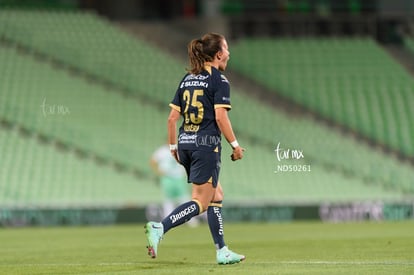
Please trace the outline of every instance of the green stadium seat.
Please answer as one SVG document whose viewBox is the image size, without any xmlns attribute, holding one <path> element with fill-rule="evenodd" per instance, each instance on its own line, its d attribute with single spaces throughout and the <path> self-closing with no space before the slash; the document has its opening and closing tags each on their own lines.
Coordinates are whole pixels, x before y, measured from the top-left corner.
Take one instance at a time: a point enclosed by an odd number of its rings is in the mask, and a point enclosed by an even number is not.
<svg viewBox="0 0 414 275">
<path fill-rule="evenodd" d="M 324 116 L 359 132 L 380 143 L 386 144 L 390 147 L 407 155 L 413 155 L 414 151 L 397 137 L 413 135 L 414 127 L 411 123 L 401 124 L 401 121 L 408 121 L 414 114 L 411 109 L 399 114 L 389 107 L 396 95 L 402 93 L 408 102 L 413 102 L 413 92 L 403 87 L 414 87 L 414 79 L 372 40 L 367 39 L 274 39 L 244 39 L 232 46 L 232 60 L 230 67 L 246 75 L 296 102 L 317 112 Z M 263 58 L 247 58 L 251 56 L 262 56 Z M 394 130 L 391 134 L 388 129 Z"/>
<path fill-rule="evenodd" d="M 101 166 L 87 159 L 81 159 L 71 152 L 58 152 L 54 146 L 42 144 L 35 138 L 21 136 L 17 130 L 0 129 L 0 144 L 2 151 L 0 181 L 0 199 L 2 207 L 38 207 L 51 208 L 74 207 L 95 207 L 99 206 L 126 207 L 130 205 L 139 205 L 144 206 L 149 203 L 160 200 L 159 190 L 150 179 L 142 179 L 138 180 L 130 174 L 118 172 L 110 166 Z"/>
<path fill-rule="evenodd" d="M 142 179 L 130 179 L 131 173 L 118 173 L 89 159 L 79 160 L 70 153 L 60 152 L 50 145 L 39 145 L 29 138 L 10 144 L 12 149 L 4 159 L 9 167 L 17 163 L 31 167 L 19 174 L 15 171 L 1 174 L 1 182 L 8 191 L 5 198 L 9 203 L 46 204 L 54 205 L 61 201 L 68 205 L 86 204 L 97 205 L 131 203 L 137 204 L 160 200 L 152 183 L 148 160 L 152 152 L 165 138 L 165 123 L 168 112 L 167 104 L 173 95 L 179 78 L 183 75 L 185 66 L 178 60 L 138 39 L 133 39 L 100 17 L 86 13 L 66 13 L 2 10 L 0 14 L 0 34 L 16 44 L 29 48 L 24 55 L 10 46 L 0 45 L 0 70 L 8 81 L 0 81 L 0 118 L 38 134 L 50 137 L 54 140 L 116 162 L 135 167 L 144 173 Z M 307 118 L 292 117 L 256 100 L 235 83 L 232 87 L 232 103 L 234 107 L 230 114 L 234 127 L 247 151 L 244 161 L 234 163 L 229 160 L 229 148 L 224 145 L 222 178 L 227 200 L 233 203 L 250 202 L 260 203 L 374 200 L 398 200 L 413 189 L 410 181 L 414 173 L 398 161 Z M 362 60 L 349 60 L 349 54 L 362 52 L 376 59 L 379 55 L 365 50 L 367 43 L 375 50 L 375 45 L 363 40 L 352 41 L 311 39 L 304 41 L 291 39 L 280 43 L 264 40 L 238 44 L 246 51 L 263 51 L 261 62 L 269 62 L 268 74 L 263 73 L 263 65 L 243 56 L 237 57 L 232 49 L 232 65 L 240 60 L 249 66 L 239 66 L 242 72 L 248 74 L 254 69 L 257 79 L 270 88 L 274 87 L 297 102 L 305 104 L 354 127 L 374 135 L 385 134 L 383 125 L 365 126 L 378 120 L 378 106 L 373 106 L 371 98 L 378 89 L 373 83 L 368 97 L 362 92 L 368 89 L 358 74 L 375 70 L 370 75 L 375 76 L 382 61 L 375 61 L 375 67 Z M 274 150 L 279 142 L 287 148 L 301 148 L 306 158 L 297 164 L 311 165 L 312 171 L 308 173 L 274 173 L 277 163 Z M 115 88 L 105 87 L 60 67 L 53 66 L 53 61 L 35 59 L 30 51 L 37 52 L 88 74 L 116 84 Z M 45 99 L 47 104 L 69 107 L 69 115 L 44 115 L 41 105 Z M 151 99 L 147 101 L 125 97 L 119 92 L 119 88 L 126 88 L 136 95 Z M 356 105 L 354 113 L 364 115 L 362 122 L 344 112 Z M 356 67 L 362 67 L 358 73 L 344 78 L 343 74 Z M 267 56 L 295 49 L 297 54 L 280 54 L 274 59 Z M 409 95 L 402 93 L 400 101 L 408 104 Z M 25 190 L 36 189 L 33 193 L 20 191 L 21 187 Z M 159 103 L 165 104 L 165 110 L 160 111 Z M 21 151 L 14 156 L 10 153 L 17 149 Z M 10 137 L 0 141 L 11 143 Z M 359 105 L 351 104 L 355 100 L 360 100 Z M 36 174 L 35 181 L 30 180 L 32 174 Z M 380 74 L 381 80 L 389 72 Z M 304 49 L 309 49 L 312 54 L 308 55 Z M 404 134 L 405 139 L 411 135 Z"/>
</svg>

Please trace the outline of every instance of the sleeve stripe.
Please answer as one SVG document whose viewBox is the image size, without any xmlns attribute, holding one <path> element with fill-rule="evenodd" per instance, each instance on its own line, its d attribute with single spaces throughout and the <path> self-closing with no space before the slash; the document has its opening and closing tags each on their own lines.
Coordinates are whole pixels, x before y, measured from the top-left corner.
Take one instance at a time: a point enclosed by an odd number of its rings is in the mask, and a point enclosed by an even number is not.
<svg viewBox="0 0 414 275">
<path fill-rule="evenodd" d="M 216 109 L 218 108 L 222 108 L 231 109 L 231 105 L 227 104 L 215 104 L 214 107 Z"/>
<path fill-rule="evenodd" d="M 176 110 L 181 113 L 181 107 L 176 105 L 172 103 L 169 104 L 169 105 L 171 108 Z"/>
</svg>

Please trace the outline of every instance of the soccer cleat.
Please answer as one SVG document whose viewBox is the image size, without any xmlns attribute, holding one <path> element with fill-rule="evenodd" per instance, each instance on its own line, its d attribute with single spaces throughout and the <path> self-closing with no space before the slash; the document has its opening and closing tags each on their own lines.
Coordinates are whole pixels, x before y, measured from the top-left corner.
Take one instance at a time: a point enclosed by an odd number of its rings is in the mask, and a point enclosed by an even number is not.
<svg viewBox="0 0 414 275">
<path fill-rule="evenodd" d="M 218 250 L 216 255 L 218 264 L 234 264 L 244 260 L 246 256 L 238 254 L 230 250 L 229 250 L 227 246 L 224 246 L 224 247 Z"/>
<path fill-rule="evenodd" d="M 148 247 L 148 255 L 152 258 L 156 258 L 157 256 L 157 250 L 159 242 L 162 240 L 164 230 L 163 227 L 162 223 L 153 222 L 149 222 L 143 227 L 145 228 L 145 232 L 148 242 L 147 249 Z"/>
</svg>

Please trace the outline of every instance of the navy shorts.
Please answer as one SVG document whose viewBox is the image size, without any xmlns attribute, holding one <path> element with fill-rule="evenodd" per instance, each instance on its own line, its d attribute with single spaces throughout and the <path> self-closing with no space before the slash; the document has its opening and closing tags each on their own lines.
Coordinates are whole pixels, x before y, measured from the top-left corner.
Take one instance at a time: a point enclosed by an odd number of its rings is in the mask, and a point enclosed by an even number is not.
<svg viewBox="0 0 414 275">
<path fill-rule="evenodd" d="M 184 167 L 187 173 L 189 183 L 199 184 L 203 184 L 208 182 L 212 183 L 214 187 L 217 187 L 220 170 L 221 161 L 220 156 L 220 151 L 217 152 L 184 150 L 178 150 L 178 153 L 180 162 Z"/>
</svg>

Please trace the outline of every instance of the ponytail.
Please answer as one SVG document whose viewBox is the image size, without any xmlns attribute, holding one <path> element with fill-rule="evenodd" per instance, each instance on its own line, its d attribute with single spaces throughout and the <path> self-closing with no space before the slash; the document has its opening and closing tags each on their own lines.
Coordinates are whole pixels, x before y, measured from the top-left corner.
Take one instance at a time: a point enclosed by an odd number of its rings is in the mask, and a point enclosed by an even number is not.
<svg viewBox="0 0 414 275">
<path fill-rule="evenodd" d="M 221 50 L 221 44 L 224 39 L 223 35 L 213 33 L 209 33 L 205 35 L 200 39 L 192 39 L 188 45 L 188 52 L 190 67 L 190 69 L 187 69 L 189 73 L 196 74 L 200 74 L 204 68 L 205 62 L 209 62 L 213 61 L 216 53 Z"/>
</svg>

